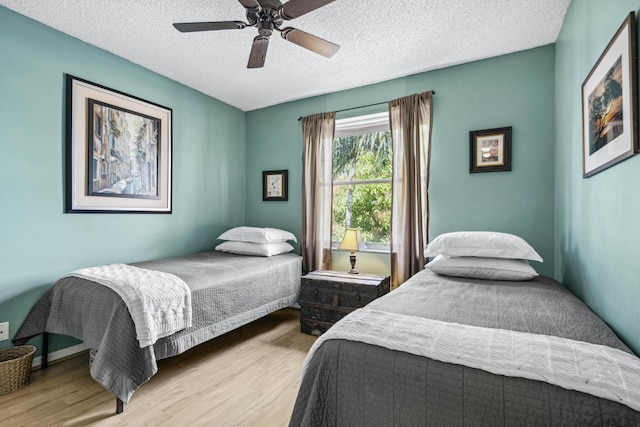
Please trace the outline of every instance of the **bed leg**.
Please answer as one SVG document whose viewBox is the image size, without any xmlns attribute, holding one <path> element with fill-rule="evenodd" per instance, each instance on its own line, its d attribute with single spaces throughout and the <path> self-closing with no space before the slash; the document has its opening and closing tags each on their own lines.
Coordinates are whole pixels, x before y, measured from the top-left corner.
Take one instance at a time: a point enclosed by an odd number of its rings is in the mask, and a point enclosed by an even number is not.
<svg viewBox="0 0 640 427">
<path fill-rule="evenodd" d="M 120 414 L 124 412 L 124 404 L 122 400 L 118 398 L 116 400 L 116 414 Z"/>
<path fill-rule="evenodd" d="M 41 365 L 41 369 L 46 369 L 48 366 L 48 352 L 49 348 L 48 337 L 48 333 L 44 331 L 43 335 L 42 344 Z"/>
</svg>

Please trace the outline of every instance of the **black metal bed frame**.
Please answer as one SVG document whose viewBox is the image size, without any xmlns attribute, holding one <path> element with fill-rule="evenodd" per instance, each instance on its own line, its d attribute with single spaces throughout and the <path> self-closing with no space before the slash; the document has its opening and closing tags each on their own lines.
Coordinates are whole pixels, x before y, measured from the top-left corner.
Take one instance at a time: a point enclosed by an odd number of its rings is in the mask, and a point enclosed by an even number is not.
<svg viewBox="0 0 640 427">
<path fill-rule="evenodd" d="M 42 350 L 41 361 L 41 369 L 48 369 L 49 340 L 49 333 L 44 331 L 43 336 Z M 121 399 L 116 397 L 116 414 L 124 413 L 124 403 Z"/>
</svg>

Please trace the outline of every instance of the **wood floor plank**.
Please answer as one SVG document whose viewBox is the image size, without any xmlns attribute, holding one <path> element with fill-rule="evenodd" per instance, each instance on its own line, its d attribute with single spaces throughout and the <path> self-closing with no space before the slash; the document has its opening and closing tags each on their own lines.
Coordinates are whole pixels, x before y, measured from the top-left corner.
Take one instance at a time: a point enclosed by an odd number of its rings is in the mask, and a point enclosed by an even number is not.
<svg viewBox="0 0 640 427">
<path fill-rule="evenodd" d="M 0 425 L 21 426 L 140 426 L 212 425 L 232 427 L 249 426 L 287 426 L 300 382 L 300 371 L 306 354 L 316 338 L 300 333 L 299 312 L 292 309 L 284 309 L 201 345 L 176 357 L 159 361 L 159 372 L 138 389 L 122 414 L 115 416 L 115 398 L 92 379 L 89 374 L 88 357 L 86 353 L 52 365 L 46 370 L 32 372 L 30 385 L 19 391 L 0 397 Z"/>
</svg>

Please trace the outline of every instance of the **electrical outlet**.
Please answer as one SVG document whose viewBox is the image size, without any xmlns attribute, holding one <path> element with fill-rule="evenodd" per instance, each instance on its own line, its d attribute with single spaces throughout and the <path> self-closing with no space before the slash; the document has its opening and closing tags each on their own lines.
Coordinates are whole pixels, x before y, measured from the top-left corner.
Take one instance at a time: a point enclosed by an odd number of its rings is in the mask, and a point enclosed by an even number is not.
<svg viewBox="0 0 640 427">
<path fill-rule="evenodd" d="M 4 323 L 0 323 L 0 341 L 4 341 L 9 339 L 9 322 L 2 322 Z"/>
</svg>

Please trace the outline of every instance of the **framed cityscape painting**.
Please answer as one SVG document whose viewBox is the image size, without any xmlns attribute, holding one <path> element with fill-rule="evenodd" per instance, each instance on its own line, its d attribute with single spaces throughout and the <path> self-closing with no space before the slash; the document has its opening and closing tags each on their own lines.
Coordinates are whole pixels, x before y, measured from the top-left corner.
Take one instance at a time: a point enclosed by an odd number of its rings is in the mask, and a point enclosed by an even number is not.
<svg viewBox="0 0 640 427">
<path fill-rule="evenodd" d="M 66 116 L 66 213 L 123 213 L 128 212 L 171 213 L 172 167 L 172 110 L 130 95 L 68 75 L 66 79 L 67 101 Z"/>
</svg>

